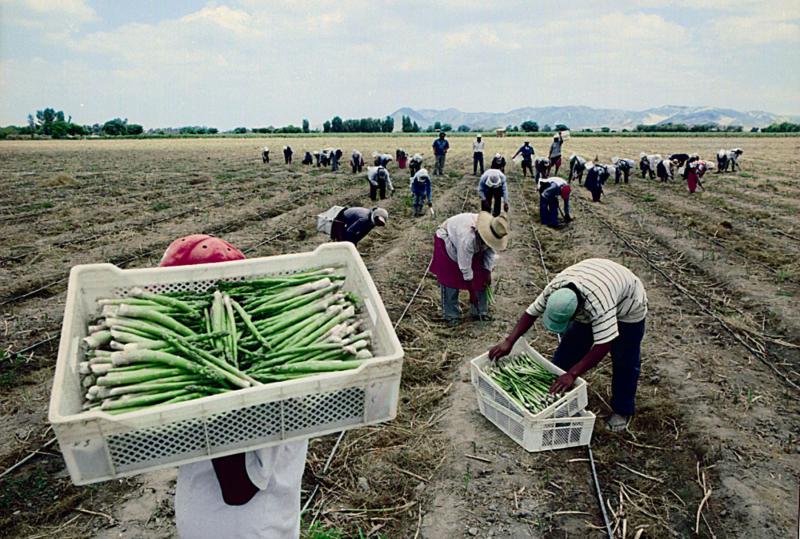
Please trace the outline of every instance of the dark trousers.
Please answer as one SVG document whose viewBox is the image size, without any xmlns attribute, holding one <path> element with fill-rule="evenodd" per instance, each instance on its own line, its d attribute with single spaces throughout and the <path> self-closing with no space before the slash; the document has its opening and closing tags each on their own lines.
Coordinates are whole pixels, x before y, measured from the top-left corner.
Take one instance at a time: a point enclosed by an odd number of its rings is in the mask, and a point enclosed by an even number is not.
<svg viewBox="0 0 800 539">
<path fill-rule="evenodd" d="M 377 180 L 378 185 L 373 185 L 375 184 L 370 183 L 370 199 L 376 202 L 378 193 L 380 194 L 380 199 L 382 200 L 386 198 L 386 181 Z"/>
<path fill-rule="evenodd" d="M 620 178 L 624 176 L 624 182 L 625 184 L 629 183 L 629 176 L 630 170 L 626 168 L 624 169 L 618 166 L 616 170 L 615 177 L 615 184 L 620 184 Z"/>
<path fill-rule="evenodd" d="M 284 153 L 285 164 L 291 164 L 292 162 L 292 154 L 288 154 Z"/>
<path fill-rule="evenodd" d="M 473 174 L 477 174 L 478 164 L 480 167 L 480 173 L 483 174 L 484 170 L 484 163 L 483 152 L 473 152 Z"/>
<path fill-rule="evenodd" d="M 540 194 L 540 218 L 541 224 L 548 226 L 554 226 L 558 225 L 558 209 L 559 207 L 558 196 L 552 197 Z"/>
<path fill-rule="evenodd" d="M 619 335 L 612 343 L 611 349 L 612 365 L 612 393 L 611 406 L 614 412 L 626 416 L 632 416 L 635 411 L 635 399 L 641 363 L 641 345 L 645 332 L 645 320 L 635 323 L 628 323 L 618 322 Z M 568 370 L 587 354 L 593 345 L 593 337 L 591 325 L 572 321 L 554 354 L 553 362 L 562 369 Z"/>
<path fill-rule="evenodd" d="M 493 216 L 498 216 L 501 211 L 503 195 L 502 187 L 494 187 L 492 188 L 487 188 L 485 192 L 486 199 L 481 201 L 481 207 L 482 211 L 491 212 Z"/>
<path fill-rule="evenodd" d="M 334 171 L 338 171 L 339 167 L 339 162 L 338 158 L 335 157 L 331 159 L 331 170 Z"/>
<path fill-rule="evenodd" d="M 269 163 L 269 153 L 267 152 L 263 152 L 262 155 L 262 162 L 265 163 Z"/>
<path fill-rule="evenodd" d="M 523 173 L 523 176 L 526 176 L 526 170 L 530 172 L 531 176 L 533 176 L 533 169 L 532 160 L 528 160 L 524 159 L 523 160 L 521 164 Z"/>
</svg>

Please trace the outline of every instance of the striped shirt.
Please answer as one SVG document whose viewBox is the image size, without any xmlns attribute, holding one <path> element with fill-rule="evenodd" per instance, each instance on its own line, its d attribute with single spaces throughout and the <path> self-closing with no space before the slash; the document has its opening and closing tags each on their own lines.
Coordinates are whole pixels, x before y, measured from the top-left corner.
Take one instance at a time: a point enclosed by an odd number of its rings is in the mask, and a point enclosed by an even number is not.
<svg viewBox="0 0 800 539">
<path fill-rule="evenodd" d="M 593 340 L 595 345 L 611 342 L 618 336 L 617 322 L 632 323 L 643 321 L 647 313 L 647 297 L 640 279 L 627 268 L 611 260 L 596 258 L 587 259 L 567 268 L 555 276 L 526 311 L 531 316 L 539 317 L 543 315 L 550 294 L 570 283 L 578 289 L 583 299 L 583 304 L 576 313 L 575 321 L 592 324 Z"/>
</svg>

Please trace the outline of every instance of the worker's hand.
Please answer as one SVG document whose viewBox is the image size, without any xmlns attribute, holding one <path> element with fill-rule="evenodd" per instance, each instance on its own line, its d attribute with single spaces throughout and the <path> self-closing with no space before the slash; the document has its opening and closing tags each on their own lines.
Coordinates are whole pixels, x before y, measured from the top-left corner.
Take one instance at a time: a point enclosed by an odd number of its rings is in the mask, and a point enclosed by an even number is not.
<svg viewBox="0 0 800 539">
<path fill-rule="evenodd" d="M 428 205 L 429 208 L 432 208 L 432 202 L 429 202 Z"/>
<path fill-rule="evenodd" d="M 509 211 L 509 205 L 508 203 L 504 203 L 504 211 L 507 212 Z"/>
<path fill-rule="evenodd" d="M 505 340 L 500 343 L 492 347 L 489 351 L 489 358 L 493 361 L 497 360 L 508 355 L 513 347 L 513 343 L 511 343 L 507 340 Z"/>
<path fill-rule="evenodd" d="M 555 394 L 562 393 L 567 391 L 574 385 L 575 381 L 575 377 L 567 371 L 566 373 L 558 377 L 551 387 L 549 391 L 551 394 Z"/>
</svg>

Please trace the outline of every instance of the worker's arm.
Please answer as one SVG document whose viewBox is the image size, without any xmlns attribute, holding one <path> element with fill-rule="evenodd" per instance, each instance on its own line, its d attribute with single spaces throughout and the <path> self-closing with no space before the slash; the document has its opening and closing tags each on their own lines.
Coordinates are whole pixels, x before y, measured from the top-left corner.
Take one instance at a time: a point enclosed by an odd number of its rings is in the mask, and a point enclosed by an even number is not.
<svg viewBox="0 0 800 539">
<path fill-rule="evenodd" d="M 479 182 L 477 190 L 481 201 L 485 201 L 486 200 L 486 196 L 484 191 L 484 187 L 486 182 L 485 177 L 481 177 L 480 181 Z"/>
<path fill-rule="evenodd" d="M 489 351 L 489 359 L 496 360 L 509 354 L 517 340 L 521 337 L 531 328 L 537 318 L 525 311 L 518 321 L 511 333 L 507 336 L 505 340 L 491 348 Z"/>
<path fill-rule="evenodd" d="M 249 502 L 259 490 L 252 482 L 248 474 L 246 466 L 246 453 L 242 453 L 213 459 L 212 463 L 220 488 L 224 502 L 228 505 L 235 506 L 243 505 Z"/>
<path fill-rule="evenodd" d="M 520 150 L 516 150 L 518 151 L 512 156 L 512 160 L 520 153 L 521 149 Z"/>
<path fill-rule="evenodd" d="M 560 393 L 569 390 L 574 383 L 576 378 L 595 367 L 610 350 L 612 343 L 609 342 L 593 346 L 587 354 L 564 374 L 557 378 L 550 389 L 550 393 Z"/>
</svg>

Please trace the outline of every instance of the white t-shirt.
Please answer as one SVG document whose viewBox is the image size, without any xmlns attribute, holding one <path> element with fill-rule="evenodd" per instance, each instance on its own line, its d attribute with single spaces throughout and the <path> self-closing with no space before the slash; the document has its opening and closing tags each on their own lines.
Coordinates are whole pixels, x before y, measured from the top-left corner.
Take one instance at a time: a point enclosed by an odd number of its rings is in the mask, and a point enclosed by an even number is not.
<svg viewBox="0 0 800 539">
<path fill-rule="evenodd" d="M 483 141 L 477 142 L 479 141 L 474 141 L 472 145 L 473 147 L 473 152 L 476 153 L 483 153 L 484 149 L 484 143 Z"/>
<path fill-rule="evenodd" d="M 176 524 L 179 537 L 187 539 L 290 539 L 299 537 L 301 480 L 305 464 L 308 440 L 301 440 L 245 453 L 245 460 L 248 477 L 259 490 L 248 503 L 240 506 L 231 506 L 224 503 L 218 480 L 210 460 L 190 464 L 179 467 L 175 502 Z"/>
</svg>

